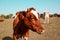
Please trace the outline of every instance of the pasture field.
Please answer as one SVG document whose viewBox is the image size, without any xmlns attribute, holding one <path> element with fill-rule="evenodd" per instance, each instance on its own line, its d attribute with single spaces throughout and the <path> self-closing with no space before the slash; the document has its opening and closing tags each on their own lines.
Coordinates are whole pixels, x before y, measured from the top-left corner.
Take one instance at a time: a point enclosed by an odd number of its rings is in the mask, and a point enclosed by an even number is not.
<svg viewBox="0 0 60 40">
<path fill-rule="evenodd" d="M 30 32 L 29 39 L 27 40 L 60 40 L 60 17 L 53 17 L 51 18 L 50 19 L 50 23 L 49 24 L 45 24 L 43 23 L 43 19 L 40 20 L 43 27 L 44 27 L 45 31 L 45 32 L 41 34 L 37 34 L 37 33 L 30 30 Z M 12 39 L 13 37 L 13 19 L 5 19 L 4 22 L 0 22 L 0 40 L 14 40 Z"/>
</svg>

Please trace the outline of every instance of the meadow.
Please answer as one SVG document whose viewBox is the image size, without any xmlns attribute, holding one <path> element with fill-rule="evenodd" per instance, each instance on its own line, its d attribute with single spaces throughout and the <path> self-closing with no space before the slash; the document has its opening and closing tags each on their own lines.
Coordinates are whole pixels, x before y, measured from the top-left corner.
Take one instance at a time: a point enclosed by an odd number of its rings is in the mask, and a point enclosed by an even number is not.
<svg viewBox="0 0 60 40">
<path fill-rule="evenodd" d="M 37 33 L 30 30 L 30 31 L 29 39 L 27 40 L 60 40 L 60 17 L 54 17 L 50 18 L 50 23 L 49 24 L 45 24 L 43 23 L 44 21 L 41 17 L 40 21 L 45 30 L 45 32 L 41 34 L 37 34 Z M 4 22 L 0 22 L 0 40 L 13 40 L 13 20 L 15 19 L 5 19 Z"/>
</svg>

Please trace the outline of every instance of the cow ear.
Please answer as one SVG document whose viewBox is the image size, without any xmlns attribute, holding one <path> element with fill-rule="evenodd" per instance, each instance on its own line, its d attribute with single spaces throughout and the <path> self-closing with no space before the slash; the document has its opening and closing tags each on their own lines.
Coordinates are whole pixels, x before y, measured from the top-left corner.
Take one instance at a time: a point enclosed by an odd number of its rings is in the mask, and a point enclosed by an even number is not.
<svg viewBox="0 0 60 40">
<path fill-rule="evenodd" d="M 19 20 L 25 19 L 24 18 L 23 12 L 17 12 L 16 14 Z"/>
<path fill-rule="evenodd" d="M 20 14 L 20 18 L 18 19 L 24 19 L 24 15 Z"/>
<path fill-rule="evenodd" d="M 30 14 L 30 12 L 26 12 L 26 17 L 30 17 L 31 12 Z"/>
<path fill-rule="evenodd" d="M 23 13 L 19 13 L 19 19 L 22 19 L 20 20 L 24 19 L 24 17 Z"/>
</svg>

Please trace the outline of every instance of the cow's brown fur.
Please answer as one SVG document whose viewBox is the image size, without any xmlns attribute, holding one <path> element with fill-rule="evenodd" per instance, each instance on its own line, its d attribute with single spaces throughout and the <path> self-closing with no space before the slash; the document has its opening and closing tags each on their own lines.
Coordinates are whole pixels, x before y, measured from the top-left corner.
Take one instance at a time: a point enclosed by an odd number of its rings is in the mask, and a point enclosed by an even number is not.
<svg viewBox="0 0 60 40">
<path fill-rule="evenodd" d="M 37 19 L 36 18 L 30 11 L 32 10 L 36 10 L 33 8 L 29 8 L 31 9 L 27 9 L 27 11 L 21 11 L 16 13 L 16 17 L 13 22 L 13 28 L 14 32 L 13 35 L 13 39 L 16 40 L 20 37 L 20 38 L 24 37 L 22 38 L 27 37 L 29 37 L 29 30 L 32 29 L 30 30 L 34 31 L 38 33 L 39 33 L 43 32 L 41 31 L 44 30 L 40 23 L 41 22 Z M 25 38 L 25 40 L 26 40 L 26 39 Z"/>
</svg>

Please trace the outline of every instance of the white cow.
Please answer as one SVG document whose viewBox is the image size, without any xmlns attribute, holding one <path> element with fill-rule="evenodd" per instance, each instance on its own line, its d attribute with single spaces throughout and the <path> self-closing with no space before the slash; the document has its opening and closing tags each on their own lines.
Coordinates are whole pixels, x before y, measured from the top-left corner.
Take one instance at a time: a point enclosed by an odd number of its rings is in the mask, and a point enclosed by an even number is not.
<svg viewBox="0 0 60 40">
<path fill-rule="evenodd" d="M 45 18 L 44 23 L 49 23 L 49 13 L 50 12 L 46 11 L 44 13 L 45 16 L 43 17 Z"/>
</svg>

